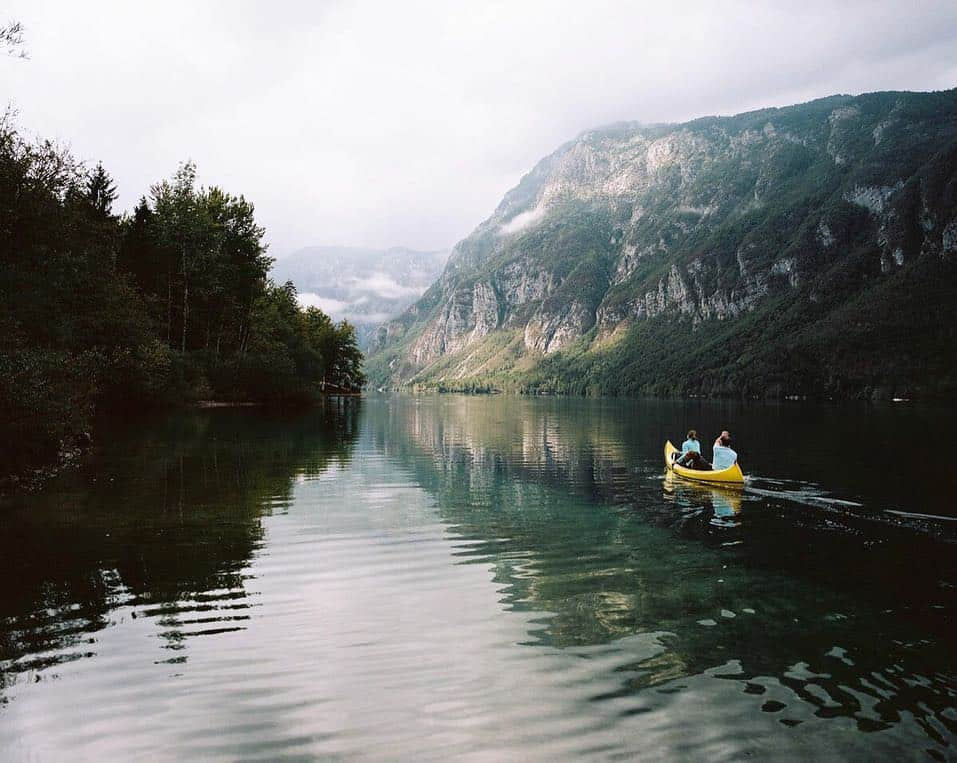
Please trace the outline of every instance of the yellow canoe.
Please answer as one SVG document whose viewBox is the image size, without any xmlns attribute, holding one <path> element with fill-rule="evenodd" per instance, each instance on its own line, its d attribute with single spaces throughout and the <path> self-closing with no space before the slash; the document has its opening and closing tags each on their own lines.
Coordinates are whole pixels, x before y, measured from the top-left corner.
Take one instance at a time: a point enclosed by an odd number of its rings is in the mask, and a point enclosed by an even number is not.
<svg viewBox="0 0 957 763">
<path fill-rule="evenodd" d="M 707 471 L 690 469 L 673 463 L 672 454 L 679 450 L 668 440 L 664 447 L 664 455 L 667 468 L 677 475 L 687 479 L 701 482 L 731 484 L 743 484 L 744 476 L 738 462 L 726 469 L 718 471 Z"/>
</svg>

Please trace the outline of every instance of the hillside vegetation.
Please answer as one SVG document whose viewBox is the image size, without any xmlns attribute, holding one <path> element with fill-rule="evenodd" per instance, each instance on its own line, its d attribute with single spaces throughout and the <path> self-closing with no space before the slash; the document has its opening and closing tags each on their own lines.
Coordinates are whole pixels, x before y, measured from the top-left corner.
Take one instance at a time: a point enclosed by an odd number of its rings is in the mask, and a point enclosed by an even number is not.
<svg viewBox="0 0 957 763">
<path fill-rule="evenodd" d="M 441 279 L 401 317 L 381 328 L 367 368 L 374 385 L 586 394 L 720 395 L 724 396 L 947 397 L 957 391 L 957 339 L 952 306 L 957 295 L 957 91 L 835 96 L 800 105 L 672 125 L 621 124 L 584 133 L 540 162 L 503 200 L 492 216 L 455 247 Z"/>
</svg>

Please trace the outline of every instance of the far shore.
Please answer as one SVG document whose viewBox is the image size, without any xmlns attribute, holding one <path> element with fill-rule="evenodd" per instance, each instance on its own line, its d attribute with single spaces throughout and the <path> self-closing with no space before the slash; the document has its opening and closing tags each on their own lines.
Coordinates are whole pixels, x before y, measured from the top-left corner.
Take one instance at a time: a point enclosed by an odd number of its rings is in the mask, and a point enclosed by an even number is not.
<svg viewBox="0 0 957 763">
<path fill-rule="evenodd" d="M 231 401 L 209 400 L 202 400 L 192 403 L 192 407 L 202 408 L 206 409 L 211 408 L 238 407 L 257 407 L 263 404 L 258 402 L 248 401 Z"/>
</svg>

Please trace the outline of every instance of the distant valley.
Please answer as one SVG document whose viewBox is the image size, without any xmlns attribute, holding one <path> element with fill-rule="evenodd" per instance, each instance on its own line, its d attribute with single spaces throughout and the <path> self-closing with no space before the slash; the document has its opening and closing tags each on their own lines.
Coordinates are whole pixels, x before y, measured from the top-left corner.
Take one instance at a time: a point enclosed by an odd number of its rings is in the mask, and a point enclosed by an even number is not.
<svg viewBox="0 0 957 763">
<path fill-rule="evenodd" d="M 374 249 L 326 246 L 303 248 L 277 260 L 270 276 L 279 284 L 290 280 L 296 285 L 301 305 L 318 307 L 338 321 L 345 319 L 356 326 L 360 347 L 367 347 L 377 326 L 398 315 L 419 298 L 441 273 L 448 256 L 448 251 L 420 251 L 398 247 L 386 249 Z"/>
</svg>

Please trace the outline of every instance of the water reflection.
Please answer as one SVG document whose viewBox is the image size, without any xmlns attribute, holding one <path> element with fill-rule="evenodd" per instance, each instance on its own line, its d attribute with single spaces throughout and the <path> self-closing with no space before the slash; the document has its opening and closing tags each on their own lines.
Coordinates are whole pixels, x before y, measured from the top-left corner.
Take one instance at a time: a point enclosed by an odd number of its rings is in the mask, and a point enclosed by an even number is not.
<svg viewBox="0 0 957 763">
<path fill-rule="evenodd" d="M 6 511 L 5 521 L 0 528 L 0 576 L 17 584 L 0 588 L 0 677 L 38 670 L 97 654 L 95 633 L 117 622 L 110 614 L 122 606 L 128 618 L 149 618 L 159 642 L 158 662 L 183 663 L 188 639 L 242 629 L 256 605 L 245 586 L 249 560 L 263 542 L 262 517 L 287 509 L 296 475 L 317 475 L 334 466 L 348 465 L 358 432 L 359 400 L 332 400 L 310 416 L 278 417 L 243 411 L 216 411 L 175 417 L 158 422 L 136 422 L 107 429 L 115 444 L 107 443 L 81 473 L 65 477 L 55 488 L 38 496 L 20 496 Z"/>
<path fill-rule="evenodd" d="M 40 749 L 83 757 L 262 758 L 634 757 L 701 758 L 951 755 L 957 730 L 957 659 L 953 654 L 955 583 L 951 546 L 913 528 L 874 521 L 863 509 L 792 498 L 825 494 L 783 469 L 736 491 L 666 478 L 659 453 L 663 438 L 694 423 L 727 421 L 725 407 L 676 410 L 668 404 L 511 398 L 374 396 L 363 401 L 341 399 L 310 415 L 283 418 L 245 411 L 196 414 L 123 432 L 89 469 L 9 508 L 0 533 L 4 586 L 0 601 L 0 758 L 31 757 Z M 753 431 L 767 411 L 735 412 L 736 431 Z M 71 722 L 80 703 L 84 723 Z"/>
<path fill-rule="evenodd" d="M 740 523 L 736 518 L 741 511 L 744 498 L 744 487 L 732 486 L 726 487 L 698 484 L 683 480 L 668 471 L 663 480 L 663 498 L 666 505 L 670 504 L 683 513 L 690 513 L 709 516 L 711 526 L 729 528 L 738 527 Z"/>
<path fill-rule="evenodd" d="M 625 696 L 682 678 L 708 675 L 738 684 L 740 709 L 772 714 L 789 727 L 814 719 L 851 718 L 859 731 L 876 731 L 913 720 L 929 742 L 948 746 L 955 730 L 955 666 L 951 647 L 954 575 L 949 549 L 900 530 L 809 518 L 793 524 L 793 510 L 746 491 L 703 486 L 661 475 L 656 448 L 645 455 L 629 441 L 630 429 L 624 418 L 600 416 L 585 402 L 450 398 L 393 406 L 387 415 L 373 417 L 377 443 L 415 471 L 417 481 L 435 493 L 442 518 L 461 536 L 477 542 L 466 552 L 470 562 L 491 563 L 508 609 L 541 613 L 526 643 L 568 648 L 607 643 L 639 633 L 670 632 L 665 651 L 630 668 L 618 689 L 595 699 Z"/>
</svg>

